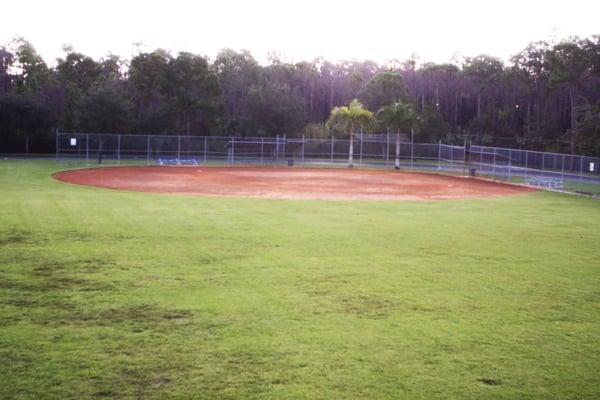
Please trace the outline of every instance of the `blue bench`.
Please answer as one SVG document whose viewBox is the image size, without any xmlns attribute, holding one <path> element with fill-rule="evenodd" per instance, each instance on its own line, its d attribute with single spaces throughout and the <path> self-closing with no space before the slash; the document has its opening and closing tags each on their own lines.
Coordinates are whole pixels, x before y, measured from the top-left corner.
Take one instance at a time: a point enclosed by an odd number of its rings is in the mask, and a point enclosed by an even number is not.
<svg viewBox="0 0 600 400">
<path fill-rule="evenodd" d="M 159 158 L 158 160 L 158 164 L 162 166 L 171 165 L 199 165 L 199 163 L 197 159 L 193 158 L 182 158 L 172 157 L 170 158 Z"/>
<path fill-rule="evenodd" d="M 534 177 L 526 177 L 527 184 L 534 186 L 545 188 L 554 189 L 564 189 L 564 183 L 563 179 L 547 177 L 536 176 Z"/>
</svg>

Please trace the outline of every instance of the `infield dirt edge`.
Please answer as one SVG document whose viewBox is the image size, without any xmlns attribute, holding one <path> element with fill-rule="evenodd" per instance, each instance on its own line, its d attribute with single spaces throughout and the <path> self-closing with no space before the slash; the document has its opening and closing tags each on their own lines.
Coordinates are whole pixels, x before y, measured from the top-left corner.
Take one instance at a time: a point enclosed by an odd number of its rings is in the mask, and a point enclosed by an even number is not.
<svg viewBox="0 0 600 400">
<path fill-rule="evenodd" d="M 408 200 L 454 200 L 509 196 L 535 192 L 535 189 L 522 185 L 477 178 L 446 175 L 418 171 L 365 169 L 366 168 L 312 167 L 246 166 L 108 166 L 71 169 L 55 172 L 50 176 L 57 181 L 86 187 L 101 188 L 123 191 L 216 197 L 327 200 L 395 201 Z M 146 179 L 140 179 L 140 172 L 147 172 Z M 179 186 L 172 180 L 173 176 L 178 178 Z M 285 175 L 274 179 L 272 174 Z M 357 193 L 357 185 L 364 191 Z M 251 175 L 259 171 L 263 174 Z M 312 187 L 309 178 L 314 180 Z M 398 180 L 400 176 L 407 179 Z"/>
</svg>

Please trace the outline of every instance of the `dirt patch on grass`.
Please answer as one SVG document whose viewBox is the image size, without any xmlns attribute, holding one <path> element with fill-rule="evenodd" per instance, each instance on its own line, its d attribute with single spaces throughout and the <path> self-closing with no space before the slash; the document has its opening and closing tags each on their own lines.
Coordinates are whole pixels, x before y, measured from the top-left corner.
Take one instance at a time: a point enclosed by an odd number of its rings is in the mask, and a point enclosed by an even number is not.
<svg viewBox="0 0 600 400">
<path fill-rule="evenodd" d="M 314 311 L 315 314 L 329 313 L 337 313 L 356 317 L 372 319 L 383 319 L 388 317 L 394 312 L 398 310 L 400 305 L 397 299 L 380 294 L 362 292 L 356 291 L 355 287 L 343 277 L 325 277 L 299 283 L 304 289 L 305 293 L 313 299 Z"/>
<path fill-rule="evenodd" d="M 358 294 L 353 296 L 341 297 L 338 300 L 340 305 L 344 313 L 360 317 L 375 319 L 382 319 L 386 318 L 397 309 L 397 302 L 393 299 L 379 295 L 367 294 Z"/>
<path fill-rule="evenodd" d="M 16 229 L 9 229 L 11 230 L 0 231 L 0 246 L 7 245 L 11 245 L 29 243 L 38 242 L 34 235 L 30 232 L 24 230 Z"/>
<path fill-rule="evenodd" d="M 478 381 L 479 382 L 487 386 L 498 386 L 502 385 L 503 382 L 499 379 L 485 378 L 479 378 Z"/>
<path fill-rule="evenodd" d="M 102 326 L 110 326 L 135 327 L 144 329 L 160 327 L 160 325 L 173 323 L 176 320 L 183 320 L 188 321 L 193 317 L 193 313 L 189 310 L 173 309 L 174 310 L 165 309 L 152 305 L 142 304 L 101 310 L 79 310 L 73 313 L 70 317 L 71 322 Z"/>
<path fill-rule="evenodd" d="M 291 199 L 370 200 L 430 200 L 473 198 L 522 194 L 534 190 L 519 186 L 492 182 L 484 180 L 423 173 L 350 169 L 325 169 L 258 167 L 107 167 L 101 168 L 83 169 L 59 172 L 53 176 L 58 180 L 74 184 L 132 191 L 169 193 L 211 196 L 224 196 Z"/>
</svg>

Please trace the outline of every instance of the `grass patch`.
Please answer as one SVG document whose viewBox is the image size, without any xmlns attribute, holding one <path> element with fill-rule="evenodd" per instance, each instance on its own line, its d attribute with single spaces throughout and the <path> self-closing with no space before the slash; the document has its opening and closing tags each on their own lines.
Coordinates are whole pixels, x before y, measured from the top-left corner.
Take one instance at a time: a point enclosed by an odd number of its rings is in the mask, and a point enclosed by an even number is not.
<svg viewBox="0 0 600 400">
<path fill-rule="evenodd" d="M 49 176 L 61 166 L 45 161 L 0 161 L 0 376 L 0 398 L 176 398 L 347 399 L 428 398 L 533 399 L 598 398 L 600 359 L 600 246 L 600 203 L 596 200 L 546 192 L 510 197 L 461 201 L 385 202 L 300 201 L 215 198 L 123 192 L 61 184 Z"/>
</svg>

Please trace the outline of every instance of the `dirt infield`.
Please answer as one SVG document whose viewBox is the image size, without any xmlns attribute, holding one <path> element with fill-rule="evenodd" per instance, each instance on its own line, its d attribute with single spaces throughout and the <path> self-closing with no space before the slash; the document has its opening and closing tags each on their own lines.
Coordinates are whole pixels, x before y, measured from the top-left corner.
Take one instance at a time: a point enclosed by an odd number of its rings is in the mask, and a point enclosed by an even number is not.
<svg viewBox="0 0 600 400">
<path fill-rule="evenodd" d="M 531 192 L 533 189 L 512 185 L 496 183 L 477 179 L 446 176 L 422 173 L 368 170 L 258 167 L 105 167 L 58 172 L 54 175 L 55 179 L 73 184 L 134 191 L 216 196 L 292 199 L 378 200 L 412 200 L 473 198 L 511 195 Z"/>
</svg>

